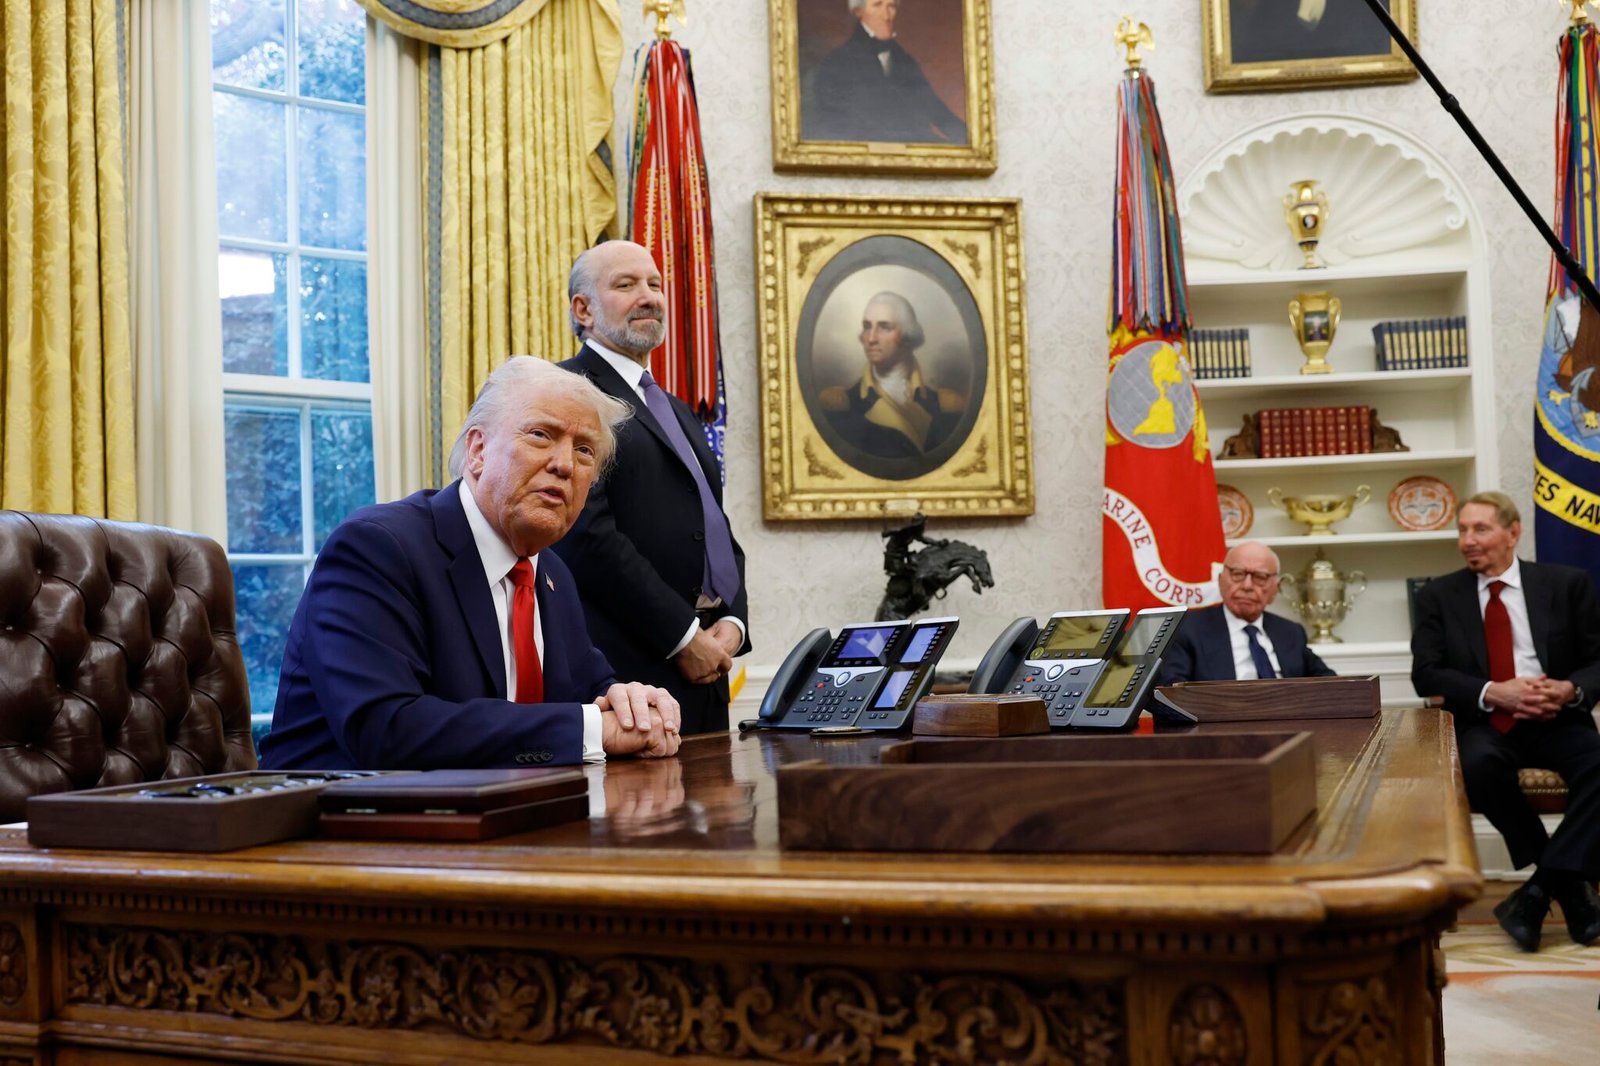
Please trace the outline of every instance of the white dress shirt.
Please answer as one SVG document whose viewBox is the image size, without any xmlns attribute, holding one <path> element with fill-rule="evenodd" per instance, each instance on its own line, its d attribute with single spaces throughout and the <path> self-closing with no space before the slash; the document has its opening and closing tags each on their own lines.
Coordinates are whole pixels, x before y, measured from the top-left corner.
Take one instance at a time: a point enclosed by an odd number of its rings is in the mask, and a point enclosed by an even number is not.
<svg viewBox="0 0 1600 1066">
<path fill-rule="evenodd" d="M 1511 563 L 1503 573 L 1493 576 L 1477 574 L 1478 600 L 1481 618 L 1490 599 L 1489 585 L 1496 581 L 1505 582 L 1499 597 L 1507 610 L 1512 635 L 1515 677 L 1537 677 L 1545 674 L 1532 642 L 1531 629 L 1520 573 L 1520 562 L 1514 555 Z M 1479 707 L 1486 711 L 1490 709 L 1485 701 L 1488 684 L 1480 692 Z"/>
<path fill-rule="evenodd" d="M 1224 615 L 1229 633 L 1234 662 L 1235 678 L 1240 679 L 1260 679 L 1250 648 L 1248 636 L 1244 631 L 1246 625 L 1254 625 L 1258 631 L 1257 640 L 1268 656 L 1278 677 L 1283 677 L 1282 668 L 1275 651 L 1275 647 L 1267 634 L 1263 623 L 1265 615 L 1251 623 L 1240 618 L 1224 605 Z"/>
<path fill-rule="evenodd" d="M 510 605 L 515 586 L 509 574 L 520 559 L 486 521 L 465 479 L 461 479 L 459 490 L 463 509 L 481 561 L 495 610 L 505 672 L 508 700 L 515 694 L 517 687 L 516 667 L 510 628 Z M 598 705 L 586 703 L 582 705 L 583 721 L 583 757 L 585 762 L 603 762 L 605 758 L 602 742 L 602 720 Z M 542 663 L 544 657 L 543 612 L 536 610 L 534 632 L 535 647 Z M 537 579 L 538 555 L 528 558 Z"/>
<path fill-rule="evenodd" d="M 638 398 L 641 409 L 646 408 L 642 380 L 647 368 L 634 359 L 610 349 L 590 336 L 586 342 L 630 387 Z M 665 658 L 671 659 L 687 646 L 701 627 L 697 619 L 692 622 L 682 638 Z M 732 623 L 740 632 L 740 645 L 742 646 L 746 629 L 742 621 L 734 615 L 724 615 L 717 620 Z"/>
</svg>

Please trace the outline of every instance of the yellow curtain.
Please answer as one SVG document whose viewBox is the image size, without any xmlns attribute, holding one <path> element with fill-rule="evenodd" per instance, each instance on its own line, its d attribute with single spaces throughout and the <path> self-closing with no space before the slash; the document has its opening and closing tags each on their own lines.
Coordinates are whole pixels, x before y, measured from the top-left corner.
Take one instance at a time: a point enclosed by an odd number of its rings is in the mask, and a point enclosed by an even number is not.
<svg viewBox="0 0 1600 1066">
<path fill-rule="evenodd" d="M 434 0 L 361 0 L 370 12 L 401 32 L 432 43 L 423 71 L 422 132 L 429 424 L 428 451 L 434 484 L 444 482 L 443 461 L 472 399 L 490 371 L 512 353 L 564 359 L 577 349 L 567 318 L 566 278 L 573 259 L 616 222 L 617 195 L 605 145 L 613 120 L 611 92 L 622 54 L 620 17 L 615 0 L 526 0 L 516 5 Z M 479 25 L 463 7 L 478 9 L 495 20 Z"/>
<path fill-rule="evenodd" d="M 122 24 L 117 0 L 0 0 L 0 45 L 5 63 L 0 82 L 0 365 L 0 506 L 132 520 L 136 507 L 129 294 Z"/>
</svg>

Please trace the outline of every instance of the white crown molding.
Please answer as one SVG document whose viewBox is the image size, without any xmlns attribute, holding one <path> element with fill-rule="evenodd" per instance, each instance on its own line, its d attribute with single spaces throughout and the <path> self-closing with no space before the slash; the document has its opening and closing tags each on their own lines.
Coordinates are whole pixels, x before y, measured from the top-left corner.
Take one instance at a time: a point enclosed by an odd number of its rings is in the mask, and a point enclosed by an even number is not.
<svg viewBox="0 0 1600 1066">
<path fill-rule="evenodd" d="M 1449 258 L 1463 262 L 1481 253 L 1482 227 L 1458 174 L 1431 148 L 1395 126 L 1366 117 L 1332 112 L 1290 114 L 1247 129 L 1209 153 L 1179 186 L 1179 200 L 1186 259 L 1234 265 L 1247 270 L 1291 270 L 1303 261 L 1285 222 L 1281 202 L 1294 180 L 1318 180 L 1330 203 L 1318 255 L 1329 266 L 1380 256 Z"/>
</svg>

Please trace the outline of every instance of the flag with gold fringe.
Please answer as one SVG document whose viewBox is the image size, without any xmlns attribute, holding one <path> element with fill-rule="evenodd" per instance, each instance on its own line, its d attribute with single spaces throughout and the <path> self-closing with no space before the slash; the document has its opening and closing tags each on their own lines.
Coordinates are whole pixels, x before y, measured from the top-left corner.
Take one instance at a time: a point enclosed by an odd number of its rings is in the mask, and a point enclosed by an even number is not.
<svg viewBox="0 0 1600 1066">
<path fill-rule="evenodd" d="M 683 400 L 703 418 L 714 453 L 722 460 L 725 425 L 725 402 L 718 323 L 710 195 L 689 52 L 671 39 L 660 39 L 640 48 L 636 55 L 630 153 L 628 211 L 631 238 L 651 251 L 662 274 L 668 326 L 664 343 L 652 353 L 650 371 L 662 388 Z"/>
<path fill-rule="evenodd" d="M 1177 207 L 1170 162 L 1156 104 L 1155 87 L 1147 73 L 1131 65 L 1120 87 L 1112 271 L 1108 328 L 1110 347 L 1106 402 L 1102 596 L 1105 607 L 1134 609 L 1164 605 L 1198 606 L 1219 599 L 1215 578 L 1226 550 L 1205 420 L 1188 361 L 1185 339 L 1190 326 Z"/>
<path fill-rule="evenodd" d="M 1540 561 L 1562 563 L 1587 569 L 1600 587 L 1600 313 L 1584 300 L 1552 255 L 1542 347 L 1538 371 L 1534 423 L 1535 481 L 1534 488 L 1536 553 Z M 1560 82 L 1556 121 L 1556 232 L 1592 281 L 1600 259 L 1600 197 L 1595 122 L 1600 120 L 1600 91 L 1597 80 L 1600 33 L 1585 20 L 1570 27 L 1560 42 Z"/>
</svg>

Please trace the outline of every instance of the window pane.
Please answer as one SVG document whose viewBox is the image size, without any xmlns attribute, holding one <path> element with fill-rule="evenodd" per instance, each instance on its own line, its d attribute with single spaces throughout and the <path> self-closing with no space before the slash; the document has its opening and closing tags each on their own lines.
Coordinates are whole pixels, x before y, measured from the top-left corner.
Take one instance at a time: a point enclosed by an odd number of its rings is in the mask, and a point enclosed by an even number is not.
<svg viewBox="0 0 1600 1066">
<path fill-rule="evenodd" d="M 300 206 L 300 243 L 349 250 L 365 250 L 366 227 L 365 196 L 365 117 L 304 107 L 298 111 L 298 187 Z"/>
<path fill-rule="evenodd" d="M 236 598 L 236 629 L 249 680 L 252 714 L 270 713 L 274 707 L 278 680 L 287 633 L 303 589 L 305 567 L 297 562 L 283 565 L 234 565 L 233 570 Z"/>
<path fill-rule="evenodd" d="M 287 240 L 285 105 L 271 101 L 258 100 L 219 90 L 213 92 L 218 190 L 218 223 L 220 236 L 282 241 Z"/>
<path fill-rule="evenodd" d="M 298 93 L 303 96 L 364 105 L 365 53 L 365 15 L 356 0 L 300 0 L 298 7 L 299 80 Z"/>
<path fill-rule="evenodd" d="M 300 416 L 298 408 L 253 406 L 229 402 L 225 411 L 228 522 L 230 550 L 237 553 L 297 553 L 303 550 L 300 469 Z"/>
<path fill-rule="evenodd" d="M 318 551 L 333 528 L 352 511 L 375 502 L 374 464 L 371 413 L 367 410 L 312 408 L 312 442 L 315 545 Z"/>
<path fill-rule="evenodd" d="M 223 248 L 219 255 L 219 283 L 222 307 L 223 367 L 224 372 L 285 376 L 288 371 L 287 330 L 288 306 L 287 255 Z"/>
<path fill-rule="evenodd" d="M 304 256 L 301 262 L 301 335 L 303 376 L 315 379 L 368 382 L 367 313 L 366 265 L 361 262 Z"/>
<path fill-rule="evenodd" d="M 284 91 L 285 51 L 285 20 L 283 0 L 210 0 L 213 76 L 214 82 L 275 91 Z"/>
</svg>

